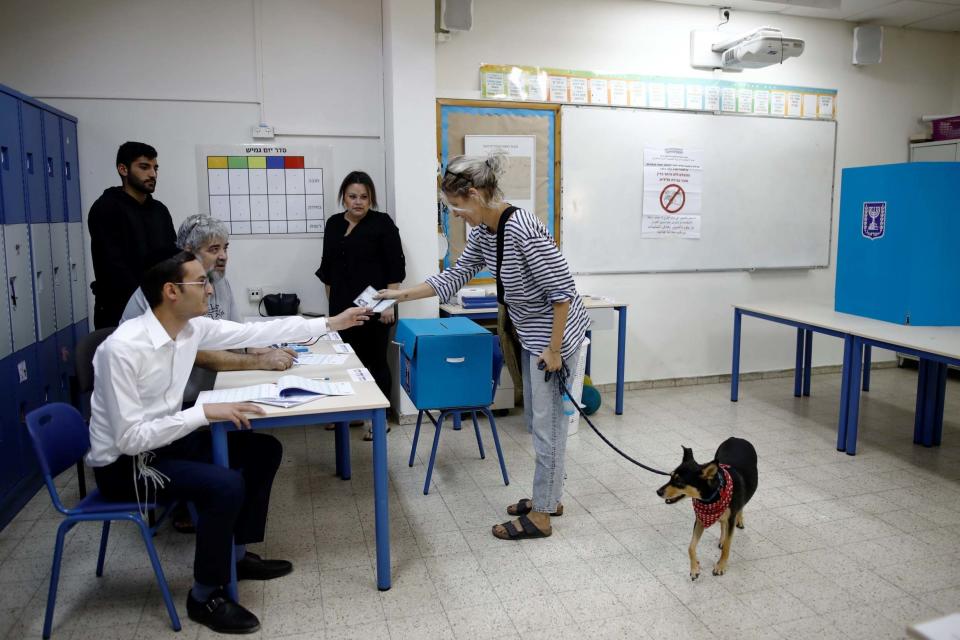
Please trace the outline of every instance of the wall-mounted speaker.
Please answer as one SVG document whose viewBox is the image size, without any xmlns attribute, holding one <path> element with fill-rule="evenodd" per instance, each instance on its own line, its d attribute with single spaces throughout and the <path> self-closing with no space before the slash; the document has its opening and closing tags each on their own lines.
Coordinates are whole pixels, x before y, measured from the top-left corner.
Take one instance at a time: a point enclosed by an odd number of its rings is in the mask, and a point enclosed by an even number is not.
<svg viewBox="0 0 960 640">
<path fill-rule="evenodd" d="M 441 0 L 439 18 L 440 28 L 447 31 L 468 31 L 472 29 L 473 17 L 473 0 Z"/>
<path fill-rule="evenodd" d="M 853 64 L 858 65 L 879 64 L 882 59 L 883 37 L 883 27 L 878 25 L 865 25 L 855 27 L 853 36 L 853 53 L 852 60 Z"/>
</svg>

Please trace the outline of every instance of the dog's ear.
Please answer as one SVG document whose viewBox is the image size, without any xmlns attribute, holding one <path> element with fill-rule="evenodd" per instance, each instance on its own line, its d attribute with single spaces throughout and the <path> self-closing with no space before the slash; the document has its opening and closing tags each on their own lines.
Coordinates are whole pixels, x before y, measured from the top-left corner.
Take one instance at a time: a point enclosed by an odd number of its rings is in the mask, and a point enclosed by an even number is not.
<svg viewBox="0 0 960 640">
<path fill-rule="evenodd" d="M 693 453 L 692 449 L 682 446 L 683 453 L 683 457 L 682 462 L 693 461 Z"/>
<path fill-rule="evenodd" d="M 712 481 L 716 477 L 719 470 L 719 465 L 715 462 L 711 462 L 704 466 L 701 470 L 701 474 L 702 478 L 708 481 Z"/>
</svg>

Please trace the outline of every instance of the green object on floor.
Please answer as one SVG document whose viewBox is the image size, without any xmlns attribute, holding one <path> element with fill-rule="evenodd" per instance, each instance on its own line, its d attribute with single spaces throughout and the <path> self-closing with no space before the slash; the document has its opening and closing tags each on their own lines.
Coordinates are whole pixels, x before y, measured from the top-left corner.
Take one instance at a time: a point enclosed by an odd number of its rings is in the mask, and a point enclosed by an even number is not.
<svg viewBox="0 0 960 640">
<path fill-rule="evenodd" d="M 594 387 L 590 385 L 584 384 L 581 401 L 584 406 L 584 412 L 588 415 L 593 415 L 599 408 L 601 404 L 601 396 L 598 390 Z"/>
</svg>

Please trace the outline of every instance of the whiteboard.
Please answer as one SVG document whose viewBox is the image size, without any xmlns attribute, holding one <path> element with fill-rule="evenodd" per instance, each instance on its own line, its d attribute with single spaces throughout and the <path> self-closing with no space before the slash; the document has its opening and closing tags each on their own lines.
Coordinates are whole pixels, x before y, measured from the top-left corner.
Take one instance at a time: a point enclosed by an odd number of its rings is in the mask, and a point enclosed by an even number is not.
<svg viewBox="0 0 960 640">
<path fill-rule="evenodd" d="M 836 129 L 836 122 L 639 109 L 563 106 L 561 121 L 562 169 L 561 185 L 562 249 L 574 274 L 821 267 L 829 265 Z M 703 201 L 700 239 L 641 239 L 641 232 L 644 147 L 680 147 L 703 150 Z"/>
</svg>

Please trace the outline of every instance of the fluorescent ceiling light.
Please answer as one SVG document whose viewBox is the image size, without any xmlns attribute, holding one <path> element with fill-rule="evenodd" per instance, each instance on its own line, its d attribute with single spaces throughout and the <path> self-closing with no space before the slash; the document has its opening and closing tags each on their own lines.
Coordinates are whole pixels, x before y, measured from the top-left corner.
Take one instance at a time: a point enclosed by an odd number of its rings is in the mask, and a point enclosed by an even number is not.
<svg viewBox="0 0 960 640">
<path fill-rule="evenodd" d="M 757 0 L 763 2 L 770 2 L 778 4 L 783 4 L 793 6 L 798 6 L 828 10 L 835 10 L 840 9 L 841 4 L 841 0 Z"/>
</svg>

